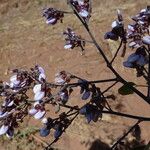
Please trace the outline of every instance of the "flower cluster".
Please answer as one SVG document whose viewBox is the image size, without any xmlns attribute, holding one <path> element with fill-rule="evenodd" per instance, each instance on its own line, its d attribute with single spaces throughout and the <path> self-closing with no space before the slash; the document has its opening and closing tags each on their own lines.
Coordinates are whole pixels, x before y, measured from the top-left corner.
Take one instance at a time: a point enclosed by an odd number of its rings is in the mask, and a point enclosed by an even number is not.
<svg viewBox="0 0 150 150">
<path fill-rule="evenodd" d="M 85 41 L 81 39 L 81 36 L 76 35 L 74 31 L 69 27 L 68 27 L 66 31 L 63 32 L 63 33 L 65 36 L 65 40 L 66 42 L 64 48 L 67 49 L 72 49 L 76 47 L 80 47 L 82 51 L 84 51 Z"/>
<path fill-rule="evenodd" d="M 14 128 L 18 127 L 18 122 L 22 122 L 23 118 L 28 114 L 26 105 L 26 101 L 27 97 L 23 95 L 19 96 L 20 95 L 15 96 L 17 95 L 7 93 L 4 97 L 4 101 L 1 106 L 0 115 L 0 120 L 2 120 L 2 126 L 0 128 L 0 135 L 6 134 L 9 138 L 13 137 L 14 133 Z"/>
<path fill-rule="evenodd" d="M 29 111 L 29 114 L 34 116 L 34 118 L 38 120 L 43 118 L 46 113 L 44 106 L 45 105 L 43 105 L 39 102 L 35 102 L 33 108 L 32 107 Z"/>
<path fill-rule="evenodd" d="M 54 137 L 56 138 L 60 136 L 62 131 L 65 127 L 67 119 L 67 117 L 62 117 L 62 115 L 58 118 L 59 120 L 50 123 L 50 119 L 49 118 L 46 124 L 47 119 L 43 117 L 47 114 L 46 113 L 45 105 L 48 103 L 52 104 L 54 106 L 58 106 L 63 105 L 67 103 L 71 94 L 73 90 L 71 87 L 68 88 L 64 86 L 71 81 L 71 79 L 75 78 L 74 76 L 69 73 L 65 71 L 61 71 L 55 75 L 55 82 L 56 84 L 47 83 L 46 81 L 46 77 L 45 72 L 43 68 L 37 65 L 35 67 L 30 69 L 30 71 L 15 69 L 12 71 L 15 75 L 14 74 L 11 78 L 10 76 L 10 82 L 0 82 L 0 95 L 4 101 L 1 106 L 0 117 L 0 119 L 2 122 L 0 129 L 0 135 L 2 135 L 6 134 L 9 138 L 13 137 L 14 133 L 14 129 L 19 126 L 19 122 L 22 122 L 24 117 L 28 115 L 28 114 L 34 117 L 35 119 L 40 120 L 46 123 L 44 123 L 46 127 L 45 128 L 40 130 L 41 137 L 42 135 L 43 137 L 43 132 L 48 134 L 51 126 L 55 129 Z M 51 87 L 54 88 L 60 87 L 60 89 L 57 93 L 57 94 L 52 95 L 51 91 Z M 30 88 L 33 92 L 34 96 L 33 95 L 33 100 L 29 99 L 27 92 Z M 59 110 L 58 109 L 55 113 L 59 112 Z"/>
<path fill-rule="evenodd" d="M 126 67 L 133 68 L 138 68 L 137 72 L 138 71 L 139 73 L 139 69 L 148 63 L 148 55 L 147 46 L 150 45 L 150 37 L 149 33 L 150 19 L 150 8 L 148 5 L 146 9 L 142 9 L 136 16 L 132 17 L 134 24 L 129 24 L 128 26 L 127 37 L 129 41 L 129 47 L 134 48 L 136 48 L 136 52 L 130 55 L 127 60 L 122 64 Z"/>
<path fill-rule="evenodd" d="M 150 23 L 150 8 L 149 5 L 146 9 L 142 9 L 136 16 L 132 17 L 132 19 L 134 22 L 133 24 L 129 24 L 128 27 L 127 38 L 130 39 L 129 46 L 129 47 L 136 48 L 137 48 L 144 45 L 144 44 L 149 45 L 150 43 L 149 29 Z"/>
<path fill-rule="evenodd" d="M 119 37 L 125 42 L 126 42 L 126 36 L 125 38 L 126 33 L 124 27 L 122 14 L 121 13 L 119 9 L 117 12 L 117 16 L 118 16 L 117 20 L 113 21 L 112 24 L 112 30 L 111 31 L 106 33 L 104 37 L 106 39 L 110 39 L 116 41 L 120 38 Z"/>
<path fill-rule="evenodd" d="M 90 17 L 91 10 L 90 5 L 90 1 L 88 0 L 70 0 L 70 2 L 74 7 L 78 13 L 84 20 L 88 21 Z"/>
<path fill-rule="evenodd" d="M 0 135 L 7 134 L 5 135 L 9 138 L 12 138 L 14 135 L 14 129 L 18 127 L 19 126 L 18 122 L 21 122 L 24 116 L 24 113 L 26 112 L 21 111 L 17 113 L 15 113 L 15 115 L 10 114 L 7 118 L 7 120 L 6 118 L 3 122 L 3 124 L 0 128 Z"/>
<path fill-rule="evenodd" d="M 9 83 L 7 82 L 4 83 L 5 89 L 6 87 L 11 89 L 15 92 L 19 91 L 21 89 L 26 86 L 30 85 L 32 81 L 32 79 L 28 76 L 27 72 L 22 70 L 15 69 L 11 71 L 15 74 L 14 75 L 10 77 L 10 81 Z"/>
<path fill-rule="evenodd" d="M 71 75 L 65 71 L 61 71 L 55 75 L 55 83 L 58 84 L 62 85 L 66 83 L 69 83 L 71 79 Z"/>
<path fill-rule="evenodd" d="M 1 106 L 0 117 L 0 118 L 4 118 L 10 115 L 14 112 L 14 110 L 18 109 L 21 103 L 26 102 L 27 95 L 26 97 L 25 93 L 28 89 L 33 81 L 33 80 L 26 71 L 22 70 L 15 69 L 15 70 L 11 71 L 16 74 L 11 77 L 10 78 L 10 82 L 1 82 L 0 92 L 0 96 L 2 96 L 4 101 Z"/>
<path fill-rule="evenodd" d="M 2 120 L 2 125 L 0 129 L 0 135 L 6 134 L 9 138 L 13 137 L 14 132 L 14 128 L 18 127 L 19 125 L 18 123 L 23 121 L 23 119 L 27 114 L 28 116 L 28 108 L 30 107 L 30 103 L 28 102 L 28 98 L 29 98 L 26 93 L 27 91 L 33 87 L 33 91 L 35 95 L 34 98 L 35 102 L 34 105 L 34 109 L 29 109 L 29 114 L 34 114 L 34 118 L 39 119 L 43 117 L 45 113 L 44 108 L 42 104 L 40 105 L 41 99 L 45 96 L 45 92 L 43 86 L 44 85 L 46 76 L 45 76 L 43 68 L 39 66 L 35 66 L 33 69 L 32 67 L 30 72 L 23 70 L 15 69 L 11 71 L 15 74 L 14 75 L 10 77 L 10 82 L 1 82 L 0 87 L 0 95 L 4 101 L 1 105 L 0 116 L 0 120 Z M 38 82 L 37 86 L 34 84 Z"/>
<path fill-rule="evenodd" d="M 45 8 L 43 11 L 43 17 L 47 18 L 46 19 L 46 23 L 52 25 L 56 24 L 59 19 L 62 23 L 62 18 L 64 17 L 64 13 L 61 11 L 57 10 L 54 8 Z"/>
<path fill-rule="evenodd" d="M 102 114 L 101 113 L 98 107 L 94 105 L 90 104 L 88 104 L 84 106 L 80 109 L 79 114 L 80 112 L 80 114 L 85 116 L 87 120 L 88 124 L 89 123 L 92 121 L 97 122 L 98 118 L 101 117 Z"/>
<path fill-rule="evenodd" d="M 69 119 L 66 113 L 62 113 L 60 114 L 58 119 L 46 118 L 43 119 L 42 122 L 44 126 L 40 129 L 40 136 L 45 137 L 49 135 L 50 134 L 50 130 L 52 130 L 53 128 L 54 132 L 54 138 L 57 139 L 60 137 L 63 132 L 68 126 L 70 122 L 71 119 Z"/>
<path fill-rule="evenodd" d="M 134 22 L 133 24 L 129 24 L 127 30 L 124 29 L 123 20 L 121 13 L 118 10 L 118 20 L 113 22 L 112 25 L 112 30 L 111 32 L 107 32 L 104 37 L 106 38 L 104 39 L 118 40 L 119 36 L 124 43 L 129 43 L 129 47 L 133 49 L 136 49 L 136 51 L 130 55 L 126 61 L 124 62 L 123 63 L 124 66 L 130 68 L 135 68 L 137 71 L 137 76 L 141 76 L 142 74 L 143 68 L 148 62 L 148 50 L 150 43 L 150 37 L 149 33 L 150 33 L 149 29 L 150 25 L 150 6 L 146 6 L 148 7 L 146 9 L 142 9 L 137 15 L 132 17 L 132 19 Z"/>
</svg>

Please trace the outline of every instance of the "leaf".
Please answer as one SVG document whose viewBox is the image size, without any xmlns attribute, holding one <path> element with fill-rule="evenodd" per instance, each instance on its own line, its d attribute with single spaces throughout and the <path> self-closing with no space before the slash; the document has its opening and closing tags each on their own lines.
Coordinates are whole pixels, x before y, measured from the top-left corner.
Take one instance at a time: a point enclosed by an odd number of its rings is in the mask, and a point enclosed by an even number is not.
<svg viewBox="0 0 150 150">
<path fill-rule="evenodd" d="M 132 82 L 128 82 L 128 83 L 124 85 L 120 88 L 118 89 L 118 93 L 122 95 L 126 95 L 133 94 L 134 93 L 132 89 L 130 87 L 134 86 L 136 84 Z"/>
<path fill-rule="evenodd" d="M 146 145 L 141 145 L 136 147 L 130 150 L 150 150 L 150 144 Z"/>
<path fill-rule="evenodd" d="M 144 150 L 150 150 L 150 141 L 146 146 Z"/>
</svg>

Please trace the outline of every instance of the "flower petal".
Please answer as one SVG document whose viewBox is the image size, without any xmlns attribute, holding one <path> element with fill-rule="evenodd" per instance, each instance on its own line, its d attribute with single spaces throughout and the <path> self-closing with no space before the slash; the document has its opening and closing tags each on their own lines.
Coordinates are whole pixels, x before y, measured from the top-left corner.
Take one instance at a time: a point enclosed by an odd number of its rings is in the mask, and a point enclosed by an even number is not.
<svg viewBox="0 0 150 150">
<path fill-rule="evenodd" d="M 87 18 L 89 14 L 88 11 L 87 11 L 83 9 L 79 12 L 79 15 L 86 18 L 86 16 Z"/>
<path fill-rule="evenodd" d="M 45 94 L 45 93 L 46 92 L 40 91 L 36 93 L 34 97 L 34 100 L 38 101 L 43 99 L 41 98 L 44 98 Z"/>
<path fill-rule="evenodd" d="M 35 94 L 40 91 L 41 91 L 41 84 L 38 84 L 34 86 L 33 91 Z"/>
<path fill-rule="evenodd" d="M 14 101 L 10 101 L 7 105 L 9 107 L 11 107 L 14 103 Z"/>
<path fill-rule="evenodd" d="M 6 132 L 6 136 L 10 139 L 14 136 L 14 129 L 8 129 L 7 134 Z"/>
<path fill-rule="evenodd" d="M 68 101 L 69 97 L 67 96 L 69 95 L 64 92 L 60 92 L 60 94 L 59 94 L 62 101 L 63 103 L 64 101 L 64 103 Z"/>
<path fill-rule="evenodd" d="M 33 105 L 35 108 L 35 106 L 40 104 L 40 102 L 38 101 L 34 103 Z"/>
<path fill-rule="evenodd" d="M 143 55 L 140 55 L 140 57 L 137 62 L 138 65 L 143 66 L 147 64 L 148 62 Z"/>
<path fill-rule="evenodd" d="M 26 81 L 22 81 L 24 82 L 21 82 L 20 87 L 24 87 L 26 85 Z"/>
<path fill-rule="evenodd" d="M 130 63 L 137 61 L 140 57 L 140 56 L 134 53 L 132 54 L 128 57 L 127 61 Z"/>
<path fill-rule="evenodd" d="M 4 112 L 0 112 L 0 118 L 6 117 L 8 114 L 7 110 L 6 112 L 2 113 Z"/>
<path fill-rule="evenodd" d="M 144 36 L 142 40 L 144 44 L 150 45 L 150 36 Z"/>
<path fill-rule="evenodd" d="M 89 112 L 91 113 L 88 113 L 85 115 L 88 123 L 90 123 L 93 119 L 94 117 L 93 112 Z"/>
<path fill-rule="evenodd" d="M 72 0 L 74 1 L 78 1 L 78 3 L 81 7 L 82 6 L 84 5 L 84 1 L 78 0 Z"/>
<path fill-rule="evenodd" d="M 7 107 L 11 107 L 14 103 L 14 101 L 9 99 L 10 100 L 5 100 L 2 105 L 2 106 Z"/>
<path fill-rule="evenodd" d="M 123 62 L 123 66 L 129 68 L 133 68 L 133 64 L 127 61 L 125 62 Z"/>
<path fill-rule="evenodd" d="M 49 18 L 51 19 L 47 19 L 46 22 L 48 24 L 52 24 L 56 23 L 57 20 L 54 18 Z"/>
<path fill-rule="evenodd" d="M 64 84 L 65 80 L 60 77 L 56 77 L 55 79 L 55 83 L 62 84 Z"/>
<path fill-rule="evenodd" d="M 13 82 L 17 80 L 17 75 L 12 75 L 14 76 L 10 77 L 10 81 Z"/>
<path fill-rule="evenodd" d="M 139 12 L 142 13 L 146 12 L 146 9 L 143 9 Z"/>
<path fill-rule="evenodd" d="M 1 125 L 0 131 L 0 135 L 2 135 L 6 133 L 8 131 L 9 127 L 5 125 L 3 125 L 2 127 Z"/>
<path fill-rule="evenodd" d="M 83 106 L 79 111 L 80 114 L 85 115 L 87 112 L 87 107 L 85 106 Z"/>
<path fill-rule="evenodd" d="M 43 68 L 39 66 L 38 67 L 39 72 L 45 74 L 45 72 Z"/>
<path fill-rule="evenodd" d="M 139 21 L 138 23 L 142 24 L 142 25 L 146 23 L 143 21 Z"/>
<path fill-rule="evenodd" d="M 113 27 L 111 28 L 114 28 L 118 26 L 118 21 L 113 21 L 111 26 Z"/>
<path fill-rule="evenodd" d="M 35 119 L 42 119 L 44 116 L 46 112 L 44 111 L 39 110 L 34 116 Z"/>
<path fill-rule="evenodd" d="M 109 39 L 117 41 L 118 40 L 118 36 L 112 32 L 108 32 L 104 35 L 104 39 Z"/>
<path fill-rule="evenodd" d="M 37 109 L 33 108 L 31 109 L 30 109 L 28 113 L 31 115 L 35 115 L 38 111 Z"/>
<path fill-rule="evenodd" d="M 49 129 L 45 127 L 43 128 L 41 128 L 40 131 L 40 135 L 41 137 L 45 137 L 49 135 L 50 133 L 50 129 Z"/>
<path fill-rule="evenodd" d="M 135 31 L 134 27 L 132 25 L 128 25 L 128 29 L 132 31 Z"/>
<path fill-rule="evenodd" d="M 62 129 L 60 128 L 59 128 L 55 130 L 54 135 L 55 140 L 56 139 L 60 137 L 62 133 Z"/>
<path fill-rule="evenodd" d="M 91 95 L 90 91 L 84 91 L 83 95 L 82 96 L 82 100 L 87 100 L 90 96 Z"/>
<path fill-rule="evenodd" d="M 41 122 L 44 124 L 47 124 L 48 123 L 48 119 L 47 118 L 43 118 Z"/>
<path fill-rule="evenodd" d="M 134 47 L 136 44 L 137 43 L 133 41 L 129 43 L 129 47 Z"/>
<path fill-rule="evenodd" d="M 46 75 L 43 73 L 42 72 L 39 76 L 39 81 L 42 81 L 42 79 L 46 79 Z"/>
<path fill-rule="evenodd" d="M 70 44 L 66 44 L 64 47 L 64 49 L 68 49 L 72 48 L 72 45 Z"/>
<path fill-rule="evenodd" d="M 10 79 L 11 83 L 13 83 L 16 87 L 19 83 L 20 85 L 20 81 L 18 80 L 17 79 L 17 75 L 13 75 Z"/>
<path fill-rule="evenodd" d="M 9 84 L 11 89 L 12 88 L 14 87 L 14 84 L 12 82 Z"/>
</svg>

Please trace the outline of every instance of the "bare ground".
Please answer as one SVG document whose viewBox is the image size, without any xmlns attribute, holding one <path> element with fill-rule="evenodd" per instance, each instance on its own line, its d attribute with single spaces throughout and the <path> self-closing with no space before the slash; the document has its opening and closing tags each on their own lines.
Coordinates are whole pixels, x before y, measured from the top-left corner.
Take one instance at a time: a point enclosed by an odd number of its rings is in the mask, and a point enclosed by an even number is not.
<svg viewBox="0 0 150 150">
<path fill-rule="evenodd" d="M 68 51 L 64 50 L 63 47 L 64 42 L 62 36 L 60 35 L 67 26 L 68 25 L 74 28 L 78 34 L 82 34 L 85 39 L 89 39 L 89 37 L 76 17 L 67 14 L 63 24 L 59 23 L 55 26 L 47 26 L 41 16 L 41 11 L 44 6 L 53 6 L 58 8 L 70 10 L 68 6 L 65 4 L 65 0 L 61 2 L 57 0 L 53 1 L 48 1 L 35 0 L 31 1 L 27 0 L 1 0 L 0 3 L 0 80 L 8 80 L 9 76 L 9 70 L 15 68 L 29 68 L 39 63 L 46 71 L 48 81 L 53 81 L 55 73 L 61 70 L 65 70 L 87 79 L 87 80 L 102 79 L 113 77 L 109 70 L 107 68 L 101 56 L 97 52 L 94 46 L 89 44 L 86 45 L 86 53 L 82 57 L 79 49 Z M 96 123 L 87 124 L 84 118 L 80 116 L 77 118 L 55 146 L 60 149 L 67 150 L 74 150 L 79 149 L 86 150 L 95 139 L 99 139 L 107 144 L 111 145 L 126 129 L 135 122 L 128 119 L 106 115 L 104 115 L 103 120 Z M 148 4 L 148 0 L 115 0 L 115 2 L 112 0 L 102 0 L 100 1 L 96 0 L 93 5 L 93 14 L 90 23 L 91 30 L 99 43 L 104 50 L 106 55 L 111 59 L 115 45 L 113 44 L 109 46 L 108 42 L 103 40 L 103 36 L 106 31 L 110 30 L 110 25 L 116 14 L 116 9 L 122 9 L 126 22 L 132 21 L 129 16 L 136 14 L 140 9 L 145 8 Z M 118 85 L 113 90 L 109 91 L 117 96 L 116 101 L 110 102 L 112 108 L 118 111 L 125 112 L 136 115 L 145 116 L 149 116 L 150 112 L 149 106 L 136 95 L 122 96 L 117 93 L 117 89 L 122 85 Z M 124 78 L 130 81 L 134 81 L 138 84 L 143 84 L 144 80 L 141 78 L 136 79 L 135 71 L 123 67 L 122 64 L 123 61 L 132 51 L 128 48 L 125 58 L 118 58 L 115 62 L 114 66 Z M 150 123 L 141 123 L 142 135 L 142 139 L 148 142 L 150 138 Z M 72 97 L 69 103 L 73 105 L 81 103 L 80 97 L 75 94 Z M 30 119 L 29 125 L 34 124 L 39 127 L 39 123 Z M 50 135 L 48 138 L 41 140 L 49 142 L 53 140 Z M 11 149 L 18 149 L 15 145 L 18 144 L 12 144 Z M 104 85 L 99 85 L 102 89 L 107 86 L 103 84 Z M 141 89 L 144 93 L 147 90 L 141 87 Z M 42 142 L 34 138 L 37 143 Z M 4 145 L 3 144 L 4 149 L 10 149 Z M 30 147 L 31 150 L 36 148 Z"/>
</svg>

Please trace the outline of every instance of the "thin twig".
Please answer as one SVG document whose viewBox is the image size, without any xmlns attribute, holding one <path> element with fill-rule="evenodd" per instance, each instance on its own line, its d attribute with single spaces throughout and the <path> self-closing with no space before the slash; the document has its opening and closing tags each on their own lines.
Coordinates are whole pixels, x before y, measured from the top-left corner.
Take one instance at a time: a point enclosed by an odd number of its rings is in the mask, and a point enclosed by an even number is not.
<svg viewBox="0 0 150 150">
<path fill-rule="evenodd" d="M 115 59 L 116 58 L 119 51 L 122 45 L 123 41 L 122 39 L 117 50 L 114 56 L 110 62 L 111 65 Z"/>
<path fill-rule="evenodd" d="M 75 119 L 78 115 L 80 113 L 77 111 L 74 113 L 75 115 L 70 121 L 68 125 L 63 129 L 62 133 L 65 132 L 65 131 L 69 126 Z M 45 148 L 45 150 L 49 150 L 53 144 L 57 142 L 58 141 L 60 137 L 55 139 Z"/>
<path fill-rule="evenodd" d="M 143 121 L 139 120 L 127 131 L 129 132 L 127 132 L 120 138 L 118 139 L 120 140 L 116 140 L 118 141 L 114 143 L 110 150 L 113 150 L 119 143 L 120 145 L 120 142 L 133 130 L 136 126 L 137 128 L 137 125 Z"/>
<path fill-rule="evenodd" d="M 150 117 L 146 117 L 133 115 L 129 114 L 122 113 L 113 111 L 102 110 L 101 113 L 106 114 L 114 115 L 127 118 L 138 120 L 149 121 L 150 121 Z M 63 107 L 74 110 L 78 110 L 78 111 L 81 109 L 76 106 L 71 106 L 64 104 L 60 104 L 61 107 Z"/>
<path fill-rule="evenodd" d="M 104 80 L 94 80 L 94 81 L 87 81 L 88 84 L 94 84 L 94 83 L 108 83 L 108 82 L 113 82 L 117 80 L 116 78 L 112 78 L 112 79 L 104 79 Z M 67 83 L 65 84 L 66 87 L 69 87 L 69 86 L 79 86 L 82 85 L 83 83 Z M 50 86 L 50 87 L 53 86 L 53 87 L 62 87 L 63 85 L 59 84 L 46 83 L 47 85 Z M 78 79 L 85 80 L 81 78 L 78 78 Z M 76 77 L 77 78 L 77 77 Z"/>
<path fill-rule="evenodd" d="M 148 46 L 148 48 L 149 52 L 148 50 L 149 54 L 148 52 L 149 57 L 148 70 L 148 84 L 147 82 L 148 86 L 148 87 L 147 91 L 148 89 L 147 93 L 147 97 L 150 98 L 150 51 L 149 53 L 150 49 L 150 46 Z"/>
<path fill-rule="evenodd" d="M 137 120 L 149 121 L 148 122 L 150 121 L 150 117 L 137 116 L 129 114 L 122 113 L 113 111 L 106 111 L 105 110 L 101 111 L 102 113 L 107 114 L 114 115 L 118 116 L 132 119 Z"/>
<path fill-rule="evenodd" d="M 106 93 L 106 92 L 116 85 L 118 82 L 117 80 L 115 83 L 114 83 L 105 90 L 101 93 L 103 94 Z"/>
</svg>

